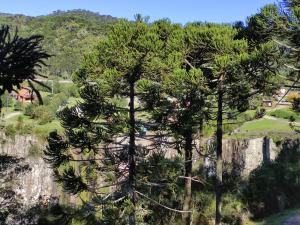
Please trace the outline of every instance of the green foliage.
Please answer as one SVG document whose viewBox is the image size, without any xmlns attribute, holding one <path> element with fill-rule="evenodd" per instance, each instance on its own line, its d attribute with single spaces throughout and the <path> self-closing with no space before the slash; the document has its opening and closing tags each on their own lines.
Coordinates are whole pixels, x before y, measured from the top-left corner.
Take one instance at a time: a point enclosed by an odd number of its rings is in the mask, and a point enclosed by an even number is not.
<svg viewBox="0 0 300 225">
<path fill-rule="evenodd" d="M 16 134 L 16 129 L 12 124 L 8 124 L 10 125 L 5 126 L 4 132 L 6 136 L 10 137 L 14 137 Z"/>
<path fill-rule="evenodd" d="M 279 118 L 287 119 L 288 121 L 292 116 L 297 122 L 300 121 L 300 114 L 297 112 L 293 111 L 289 109 L 277 109 L 279 110 L 272 111 L 268 113 L 268 115 L 273 116 Z"/>
<path fill-rule="evenodd" d="M 266 113 L 266 109 L 264 108 L 257 108 L 256 112 L 255 113 L 255 118 L 258 119 L 263 118 L 264 117 Z"/>
<path fill-rule="evenodd" d="M 10 93 L 6 92 L 2 95 L 1 96 L 1 101 L 3 105 L 3 107 L 9 107 L 13 106 L 13 98 L 8 94 Z"/>
<path fill-rule="evenodd" d="M 110 28 L 108 38 L 100 41 L 92 53 L 87 56 L 82 66 L 75 75 L 75 81 L 81 86 L 80 93 L 81 100 L 70 106 L 64 107 L 57 113 L 67 136 L 62 137 L 52 132 L 48 139 L 48 147 L 45 153 L 46 159 L 55 170 L 56 179 L 61 183 L 66 191 L 76 194 L 86 191 L 91 193 L 92 199 L 96 199 L 95 204 L 111 207 L 103 210 L 103 220 L 107 220 L 109 224 L 123 224 L 127 216 L 131 217 L 136 209 L 136 217 L 137 222 L 147 217 L 142 212 L 147 211 L 148 201 L 140 199 L 134 205 L 133 195 L 137 195 L 134 190 L 143 185 L 142 180 L 148 177 L 147 183 L 158 182 L 163 182 L 163 180 L 156 181 L 154 176 L 160 170 L 156 170 L 155 174 L 151 171 L 156 167 L 145 165 L 141 160 L 133 161 L 134 158 L 141 159 L 151 155 L 151 150 L 137 145 L 132 137 L 137 136 L 136 132 L 145 118 L 136 112 L 137 107 L 132 107 L 134 100 L 140 93 L 136 84 L 142 79 L 159 82 L 163 74 L 167 73 L 172 68 L 167 65 L 173 61 L 166 61 L 171 35 L 165 37 L 159 27 L 164 26 L 172 26 L 168 23 L 162 23 L 147 24 L 140 17 L 134 22 L 123 20 L 119 21 Z M 166 185 L 166 196 L 161 195 L 159 200 L 175 195 L 174 185 Z M 115 186 L 107 198 L 102 194 L 96 197 L 91 189 L 107 193 L 107 186 Z M 191 71 L 190 79 L 195 75 L 194 83 L 200 82 L 196 78 L 202 74 Z M 104 187 L 94 182 L 99 179 L 103 180 Z M 75 162 L 79 153 L 83 163 Z M 145 187 L 145 191 L 152 196 L 151 190 Z M 139 99 L 139 107 L 143 106 L 143 99 Z M 126 144 L 125 136 L 130 136 L 130 141 Z M 171 176 L 166 169 L 166 180 Z M 153 210 L 150 215 L 157 218 Z M 128 105 L 128 97 L 130 98 L 130 109 Z M 110 210 L 114 211 L 115 215 L 111 214 Z M 166 217 L 161 221 L 168 221 Z M 79 173 L 78 171 L 89 171 Z M 144 109 L 140 108 L 139 113 Z M 150 221 L 153 218 L 146 218 Z"/>
<path fill-rule="evenodd" d="M 35 107 L 33 111 L 32 116 L 33 119 L 37 119 L 39 120 L 39 124 L 43 125 L 44 124 L 52 122 L 55 118 L 55 114 L 51 111 L 49 109 L 47 106 L 42 105 L 40 106 Z"/>
<path fill-rule="evenodd" d="M 36 106 L 37 108 L 37 105 L 33 104 L 30 104 L 26 105 L 26 106 L 24 110 L 24 115 L 26 116 L 30 116 L 28 117 L 34 118 L 34 110 Z"/>
<path fill-rule="evenodd" d="M 50 56 L 44 50 L 41 46 L 41 44 L 43 37 L 39 35 L 31 35 L 26 38 L 21 38 L 16 30 L 13 34 L 8 25 L 2 25 L 0 29 L 0 44 L 2 49 L 6 54 L 3 55 L 0 62 L 1 71 L 0 84 L 0 96 L 6 91 L 10 93 L 15 89 L 19 89 L 21 84 L 26 80 L 34 90 L 32 82 L 35 79 L 39 69 L 43 66 L 45 66 L 45 62 Z M 2 108 L 2 102 L 1 105 Z"/>
<path fill-rule="evenodd" d="M 23 106 L 22 102 L 18 101 L 17 100 L 14 104 L 14 111 L 22 111 L 23 107 Z"/>
<path fill-rule="evenodd" d="M 248 220 L 248 213 L 243 202 L 234 194 L 225 194 L 223 202 L 223 215 L 222 224 L 227 225 L 244 225 Z M 206 191 L 202 191 L 195 193 L 195 211 L 193 220 L 195 224 L 209 225 L 213 223 L 215 214 L 215 207 L 214 196 L 212 192 Z"/>
<path fill-rule="evenodd" d="M 83 53 L 89 51 L 94 44 L 96 42 L 105 35 L 107 28 L 112 22 L 116 20 L 115 18 L 108 16 L 102 16 L 96 13 L 82 10 L 75 10 L 66 12 L 60 11 L 46 16 L 34 17 L 29 17 L 21 15 L 12 15 L 0 16 L 0 24 L 7 24 L 13 27 L 18 27 L 21 36 L 27 37 L 33 34 L 42 34 L 45 38 L 42 44 L 48 53 L 54 56 L 48 60 L 49 67 L 43 68 L 43 72 L 46 74 L 62 76 L 67 76 L 69 79 L 70 74 L 77 69 L 83 59 Z"/>
<path fill-rule="evenodd" d="M 282 209 L 293 207 L 299 202 L 300 198 L 299 185 L 300 187 L 299 176 L 299 164 L 300 154 L 298 150 L 299 149 L 299 145 L 298 141 L 287 140 L 283 145 L 280 153 L 277 159 L 273 162 L 264 163 L 262 166 L 256 169 L 250 174 L 249 183 L 245 192 L 245 201 L 249 203 L 249 208 L 255 217 L 262 217 L 284 210 Z"/>
</svg>

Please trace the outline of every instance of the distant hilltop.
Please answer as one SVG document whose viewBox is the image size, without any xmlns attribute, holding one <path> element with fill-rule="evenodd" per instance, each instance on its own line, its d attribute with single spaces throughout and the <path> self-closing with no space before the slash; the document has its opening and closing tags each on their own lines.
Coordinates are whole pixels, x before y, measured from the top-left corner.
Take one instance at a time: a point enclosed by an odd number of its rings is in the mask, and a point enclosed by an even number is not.
<svg viewBox="0 0 300 225">
<path fill-rule="evenodd" d="M 18 28 L 20 36 L 27 36 L 39 34 L 44 36 L 43 47 L 47 50 L 49 54 L 53 55 L 48 62 L 48 66 L 43 73 L 52 76 L 59 76 L 69 79 L 71 74 L 77 69 L 78 69 L 85 53 L 90 51 L 93 46 L 97 43 L 99 39 L 105 37 L 109 25 L 118 19 L 109 15 L 102 15 L 98 13 L 80 9 L 65 11 L 58 10 L 48 15 L 37 16 L 35 17 L 18 14 L 0 13 L 0 25 L 8 25 L 14 28 Z"/>
<path fill-rule="evenodd" d="M 30 16 L 23 14 L 18 14 L 6 13 L 0 12 L 0 17 L 21 17 L 19 16 L 35 18 L 51 16 L 71 15 L 81 15 L 97 17 L 101 18 L 105 20 L 115 20 L 119 19 L 110 15 L 103 15 L 98 12 L 88 11 L 90 10 L 78 9 L 74 9 L 72 10 L 66 10 L 68 11 L 61 10 L 57 10 L 52 12 L 52 13 L 45 15 L 34 16 Z"/>
<path fill-rule="evenodd" d="M 93 12 L 88 10 L 79 9 L 75 9 L 73 10 L 66 10 L 68 11 L 57 10 L 48 15 L 49 16 L 65 15 L 69 15 L 78 14 L 92 16 L 99 17 L 105 20 L 117 20 L 117 18 L 110 15 L 101 15 L 101 14 L 97 12 Z"/>
</svg>

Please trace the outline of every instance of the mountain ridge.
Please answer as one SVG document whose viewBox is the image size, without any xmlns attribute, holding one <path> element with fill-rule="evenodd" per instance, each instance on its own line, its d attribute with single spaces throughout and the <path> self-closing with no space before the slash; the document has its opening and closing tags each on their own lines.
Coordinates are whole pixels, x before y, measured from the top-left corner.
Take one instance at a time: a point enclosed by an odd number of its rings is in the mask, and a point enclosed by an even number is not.
<svg viewBox="0 0 300 225">
<path fill-rule="evenodd" d="M 100 39 L 105 37 L 107 30 L 111 24 L 118 20 L 117 18 L 109 15 L 102 15 L 98 13 L 86 10 L 78 9 L 65 11 L 57 10 L 47 15 L 37 16 L 36 17 L 17 14 L 13 14 L 0 12 L 0 25 L 10 25 L 12 32 L 17 28 L 20 36 L 28 37 L 28 36 L 38 34 L 44 36 L 44 40 L 42 44 L 46 51 L 52 56 L 47 63 L 48 67 L 43 68 L 42 74 L 50 76 L 58 76 L 66 78 L 70 78 L 73 72 L 77 70 L 83 59 L 84 54 L 90 51 L 92 48 Z"/>
</svg>

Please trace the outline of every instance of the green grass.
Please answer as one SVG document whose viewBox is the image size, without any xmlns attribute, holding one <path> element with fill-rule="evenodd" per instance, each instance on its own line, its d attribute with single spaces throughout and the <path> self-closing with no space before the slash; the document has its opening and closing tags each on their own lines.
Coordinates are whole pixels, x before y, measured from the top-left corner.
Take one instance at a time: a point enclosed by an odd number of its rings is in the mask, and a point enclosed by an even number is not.
<svg viewBox="0 0 300 225">
<path fill-rule="evenodd" d="M 280 225 L 286 220 L 291 217 L 292 217 L 297 214 L 300 214 L 300 208 L 296 208 L 294 209 L 286 210 L 281 213 L 276 214 L 264 219 L 265 220 L 259 221 L 255 221 L 257 222 L 252 221 L 245 224 L 247 225 Z"/>
<path fill-rule="evenodd" d="M 53 120 L 52 122 L 44 124 L 39 124 L 39 120 L 32 119 L 28 116 L 26 116 L 22 113 L 23 114 L 19 115 L 9 118 L 4 123 L 5 126 L 9 125 L 13 125 L 16 128 L 19 122 L 17 118 L 22 117 L 22 126 L 23 128 L 21 132 L 21 130 L 17 130 L 19 133 L 24 134 L 34 134 L 41 140 L 45 140 L 51 131 L 56 130 L 57 130 L 59 134 L 63 132 L 63 128 L 61 126 L 59 121 L 57 120 Z"/>
<path fill-rule="evenodd" d="M 288 122 L 283 120 L 277 120 L 263 119 L 259 119 L 261 120 L 256 120 L 249 122 L 244 123 L 240 128 L 240 131 L 247 132 L 269 132 L 267 131 L 276 132 L 293 132 L 293 131 L 290 127 Z"/>
<path fill-rule="evenodd" d="M 300 113 L 298 113 L 288 108 L 283 108 L 285 109 L 280 109 L 273 111 L 268 112 L 267 115 L 276 117 L 278 118 L 287 119 L 287 120 L 291 118 L 289 117 L 294 117 L 296 120 L 296 122 L 300 122 Z"/>
</svg>

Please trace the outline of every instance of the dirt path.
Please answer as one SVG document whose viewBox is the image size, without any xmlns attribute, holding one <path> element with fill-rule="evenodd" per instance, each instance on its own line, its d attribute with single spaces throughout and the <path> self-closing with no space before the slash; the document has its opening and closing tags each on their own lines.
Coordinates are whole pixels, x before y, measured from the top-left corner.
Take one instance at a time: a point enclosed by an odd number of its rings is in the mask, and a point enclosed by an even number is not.
<svg viewBox="0 0 300 225">
<path fill-rule="evenodd" d="M 15 112 L 5 115 L 4 120 L 17 116 L 22 114 L 22 112 Z"/>
<path fill-rule="evenodd" d="M 278 120 L 278 118 L 271 116 L 266 115 L 262 117 L 265 119 L 274 120 Z"/>
<path fill-rule="evenodd" d="M 294 216 L 282 223 L 282 225 L 300 225 L 300 214 L 295 216 Z"/>
</svg>

